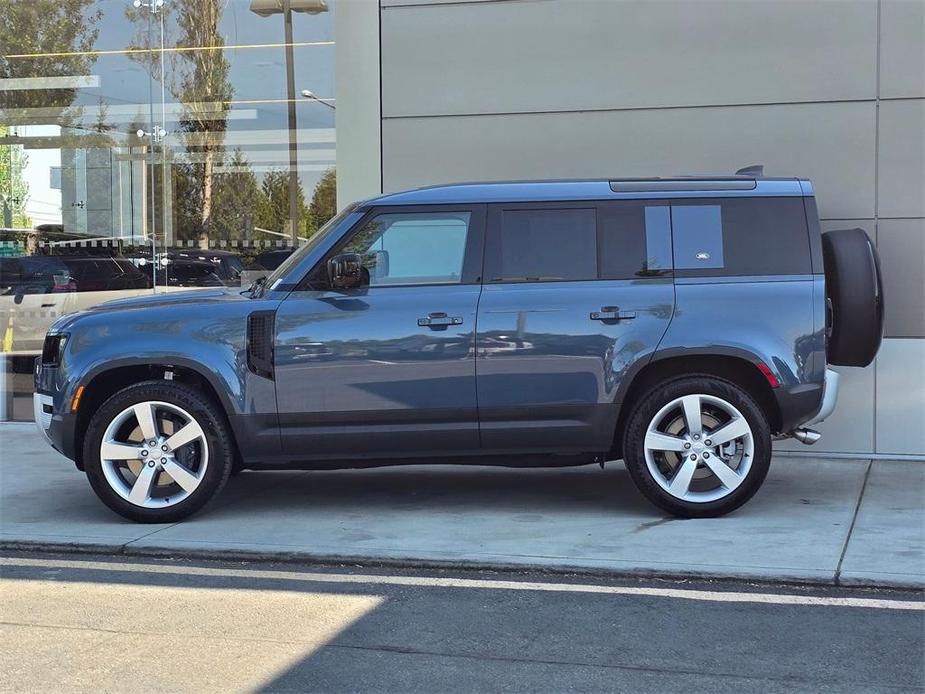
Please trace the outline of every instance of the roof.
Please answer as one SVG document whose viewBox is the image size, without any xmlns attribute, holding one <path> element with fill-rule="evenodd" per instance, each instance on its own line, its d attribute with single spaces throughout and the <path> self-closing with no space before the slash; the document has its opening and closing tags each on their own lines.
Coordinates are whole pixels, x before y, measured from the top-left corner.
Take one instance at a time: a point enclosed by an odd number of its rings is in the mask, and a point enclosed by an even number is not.
<svg viewBox="0 0 925 694">
<path fill-rule="evenodd" d="M 667 178 L 640 178 L 600 180 L 563 180 L 459 183 L 440 185 L 387 194 L 366 201 L 366 204 L 387 205 L 422 204 L 462 204 L 504 202 L 529 202 L 549 200 L 561 201 L 566 200 L 651 199 L 689 197 L 708 197 L 801 196 L 813 194 L 812 184 L 807 179 L 791 178 L 760 178 L 745 176 L 690 176 Z"/>
</svg>

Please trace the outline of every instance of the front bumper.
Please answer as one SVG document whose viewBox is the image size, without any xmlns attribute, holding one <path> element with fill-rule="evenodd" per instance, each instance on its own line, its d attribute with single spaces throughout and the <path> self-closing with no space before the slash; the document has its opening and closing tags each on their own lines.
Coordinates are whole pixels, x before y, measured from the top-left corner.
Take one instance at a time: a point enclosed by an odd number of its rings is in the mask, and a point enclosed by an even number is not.
<svg viewBox="0 0 925 694">
<path fill-rule="evenodd" d="M 36 426 L 44 439 L 57 451 L 73 461 L 79 469 L 83 469 L 76 450 L 75 443 L 76 415 L 69 413 L 55 413 L 53 407 L 53 396 L 35 391 L 33 398 L 33 409 Z"/>
<path fill-rule="evenodd" d="M 806 422 L 804 426 L 815 424 L 821 422 L 831 415 L 835 408 L 837 401 L 839 389 L 839 383 L 840 377 L 838 372 L 827 368 L 825 374 L 825 379 L 822 402 L 819 409 L 810 420 Z"/>
<path fill-rule="evenodd" d="M 53 400 L 52 396 L 39 393 L 34 393 L 33 398 L 33 404 L 34 420 L 37 427 L 46 442 L 53 446 L 55 446 L 49 434 L 53 415 Z"/>
</svg>

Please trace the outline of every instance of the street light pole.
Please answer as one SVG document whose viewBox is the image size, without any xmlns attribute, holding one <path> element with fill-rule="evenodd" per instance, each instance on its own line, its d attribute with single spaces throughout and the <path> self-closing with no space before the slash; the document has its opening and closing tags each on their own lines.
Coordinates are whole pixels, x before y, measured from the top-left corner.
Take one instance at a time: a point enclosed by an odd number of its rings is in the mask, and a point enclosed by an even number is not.
<svg viewBox="0 0 925 694">
<path fill-rule="evenodd" d="M 302 97 L 308 99 L 313 100 L 324 105 L 333 110 L 336 110 L 336 106 L 330 103 L 326 100 L 321 98 L 314 94 L 311 90 L 306 89 L 301 92 Z"/>
<path fill-rule="evenodd" d="M 268 17 L 274 14 L 283 13 L 284 19 L 286 72 L 287 82 L 289 173 L 289 208 L 290 236 L 293 247 L 297 246 L 299 206 L 298 201 L 299 184 L 298 179 L 298 163 L 296 119 L 296 98 L 294 82 L 293 33 L 292 24 L 292 12 L 302 12 L 314 15 L 328 11 L 327 0 L 250 0 L 250 10 L 259 16 Z"/>
<path fill-rule="evenodd" d="M 298 247 L 298 218 L 299 214 L 298 195 L 298 163 L 294 74 L 293 40 L 291 0 L 283 0 L 283 5 L 285 32 L 285 46 L 287 81 L 289 172 L 290 231 L 292 247 Z"/>
</svg>

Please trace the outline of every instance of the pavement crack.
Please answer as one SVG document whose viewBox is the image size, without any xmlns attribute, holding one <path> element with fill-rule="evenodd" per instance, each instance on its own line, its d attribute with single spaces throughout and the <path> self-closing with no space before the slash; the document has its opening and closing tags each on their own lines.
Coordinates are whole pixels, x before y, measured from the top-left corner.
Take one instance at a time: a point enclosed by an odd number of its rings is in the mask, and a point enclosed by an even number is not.
<svg viewBox="0 0 925 694">
<path fill-rule="evenodd" d="M 142 540 L 160 532 L 171 529 L 180 524 L 179 522 L 177 523 L 173 523 L 156 529 L 141 535 L 126 542 L 121 546 L 120 551 L 124 554 L 127 548 L 134 543 Z"/>
<path fill-rule="evenodd" d="M 862 502 L 868 483 L 874 461 L 871 458 L 868 463 L 862 483 L 861 489 L 859 494 L 845 540 L 844 544 L 842 548 L 833 578 L 833 583 L 837 586 L 841 585 L 840 581 L 843 564 L 857 520 Z"/>
<path fill-rule="evenodd" d="M 369 646 L 332 643 L 328 643 L 321 648 L 326 649 L 337 649 L 441 657 L 485 661 L 595 668 L 645 673 L 723 678 L 754 682 L 761 681 L 795 684 L 817 685 L 822 682 L 832 685 L 831 679 L 818 679 L 794 676 L 752 675 L 728 672 L 622 664 L 590 662 L 586 661 L 505 656 L 490 654 L 479 654 L 428 650 L 402 646 L 376 645 Z M 859 683 L 853 680 L 851 685 L 855 685 L 902 690 L 914 690 L 917 688 L 875 682 Z"/>
</svg>

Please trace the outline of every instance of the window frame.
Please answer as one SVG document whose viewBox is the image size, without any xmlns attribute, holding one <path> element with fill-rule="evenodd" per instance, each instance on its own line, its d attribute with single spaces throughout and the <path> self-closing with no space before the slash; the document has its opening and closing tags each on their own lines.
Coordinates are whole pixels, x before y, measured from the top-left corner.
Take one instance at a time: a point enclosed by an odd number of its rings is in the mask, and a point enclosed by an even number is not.
<svg viewBox="0 0 925 694">
<path fill-rule="evenodd" d="M 297 291 L 336 291 L 340 293 L 352 293 L 383 289 L 417 287 L 454 287 L 480 284 L 482 279 L 485 231 L 486 204 L 452 204 L 445 205 L 373 205 L 363 210 L 363 216 L 348 229 L 343 234 L 306 274 L 299 283 Z M 325 282 L 323 287 L 318 280 L 318 276 L 326 277 L 326 267 L 329 260 L 340 253 L 345 246 L 375 217 L 386 214 L 427 214 L 454 213 L 469 212 L 469 223 L 464 250 L 462 269 L 459 282 L 414 282 L 374 285 L 369 285 L 353 290 L 334 289 Z"/>
</svg>

